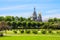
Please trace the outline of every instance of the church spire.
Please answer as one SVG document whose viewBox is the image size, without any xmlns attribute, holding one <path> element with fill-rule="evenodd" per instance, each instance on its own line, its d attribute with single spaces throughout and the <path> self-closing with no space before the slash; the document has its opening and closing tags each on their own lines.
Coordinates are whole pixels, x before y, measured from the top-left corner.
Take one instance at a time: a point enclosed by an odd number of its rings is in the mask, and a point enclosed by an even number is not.
<svg viewBox="0 0 60 40">
<path fill-rule="evenodd" d="M 40 12 L 38 16 L 38 21 L 42 22 L 42 17 Z"/>
<path fill-rule="evenodd" d="M 36 10 L 34 6 L 33 18 L 33 20 L 36 20 L 37 18 Z"/>
<path fill-rule="evenodd" d="M 35 8 L 34 6 L 34 10 L 35 12 Z"/>
<path fill-rule="evenodd" d="M 32 13 L 36 15 L 36 8 L 34 6 L 34 13 Z"/>
</svg>

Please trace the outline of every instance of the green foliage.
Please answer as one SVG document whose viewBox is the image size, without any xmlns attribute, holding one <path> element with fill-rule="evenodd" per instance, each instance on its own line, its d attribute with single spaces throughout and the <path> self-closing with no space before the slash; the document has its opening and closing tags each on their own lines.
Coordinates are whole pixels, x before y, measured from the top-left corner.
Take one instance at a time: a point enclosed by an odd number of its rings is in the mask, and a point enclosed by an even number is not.
<svg viewBox="0 0 60 40">
<path fill-rule="evenodd" d="M 25 29 L 26 25 L 26 22 L 24 22 L 26 21 L 22 22 L 22 25 Z"/>
<path fill-rule="evenodd" d="M 12 21 L 12 17 L 10 16 L 6 16 L 5 19 L 5 21 Z"/>
<path fill-rule="evenodd" d="M 35 28 L 36 28 L 37 24 L 37 23 L 33 21 L 32 23 L 32 27 Z"/>
<path fill-rule="evenodd" d="M 46 30 L 41 30 L 42 35 L 43 34 L 46 34 Z"/>
<path fill-rule="evenodd" d="M 17 26 L 21 27 L 22 25 L 23 24 L 19 21 L 18 20 Z"/>
<path fill-rule="evenodd" d="M 4 16 L 0 16 L 0 21 L 4 21 L 5 17 L 4 19 Z"/>
<path fill-rule="evenodd" d="M 38 28 L 45 29 L 60 29 L 60 18 L 53 18 L 48 20 L 48 22 L 42 22 L 32 21 L 31 18 L 26 18 L 15 16 L 17 17 L 11 16 L 7 16 L 3 17 L 5 16 L 0 16 L 0 26 L 2 26 L 5 25 L 10 27 L 11 25 L 12 29 L 22 28 L 26 28 L 24 29 L 28 28 L 31 29 L 29 28 L 34 28 L 34 29 Z M 2 25 L 1 22 L 4 21 L 6 23 Z M 1 27 L 0 28 L 1 30 Z"/>
<path fill-rule="evenodd" d="M 19 18 L 21 22 L 25 20 L 23 19 L 25 18 L 21 17 Z"/>
<path fill-rule="evenodd" d="M 17 31 L 12 31 L 16 34 L 17 34 Z"/>
<path fill-rule="evenodd" d="M 0 31 L 0 37 L 4 36 L 4 35 L 2 31 Z"/>
<path fill-rule="evenodd" d="M 49 19 L 48 22 L 57 22 L 55 23 L 60 22 L 60 18 L 51 18 L 53 19 Z"/>
<path fill-rule="evenodd" d="M 54 22 L 54 19 L 49 19 L 48 22 Z"/>
<path fill-rule="evenodd" d="M 12 26 L 12 29 L 17 29 L 18 27 L 17 26 L 17 22 L 13 21 L 12 24 L 13 28 Z"/>
<path fill-rule="evenodd" d="M 30 34 L 30 30 L 26 30 L 26 33 L 29 34 Z"/>
<path fill-rule="evenodd" d="M 60 34 L 60 31 L 57 31 L 57 34 Z"/>
<path fill-rule="evenodd" d="M 47 31 L 49 32 L 47 33 L 53 33 L 51 29 Z"/>
<path fill-rule="evenodd" d="M 0 33 L 0 37 L 4 36 L 3 33 Z"/>
<path fill-rule="evenodd" d="M 7 25 L 10 26 L 11 26 L 11 22 L 9 21 L 7 21 Z"/>
<path fill-rule="evenodd" d="M 18 16 L 16 16 L 15 19 L 15 21 L 19 21 L 20 20 Z"/>
<path fill-rule="evenodd" d="M 24 32 L 24 30 L 21 30 L 21 34 L 25 33 Z"/>
<path fill-rule="evenodd" d="M 38 34 L 38 31 L 34 30 L 36 31 L 32 31 L 34 34 Z"/>
<path fill-rule="evenodd" d="M 28 29 L 29 27 L 30 29 L 32 25 L 31 22 L 27 22 Z"/>
</svg>

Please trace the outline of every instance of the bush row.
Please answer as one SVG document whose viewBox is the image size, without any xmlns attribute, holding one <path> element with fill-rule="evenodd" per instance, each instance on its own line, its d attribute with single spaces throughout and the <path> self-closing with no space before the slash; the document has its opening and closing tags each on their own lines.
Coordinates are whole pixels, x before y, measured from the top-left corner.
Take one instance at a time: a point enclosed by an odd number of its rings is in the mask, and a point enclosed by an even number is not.
<svg viewBox="0 0 60 40">
<path fill-rule="evenodd" d="M 23 33 L 30 34 L 31 32 L 30 30 L 25 30 L 27 31 L 21 30 L 20 33 L 23 34 Z M 31 33 L 38 34 L 38 31 L 32 31 L 33 32 Z M 16 34 L 17 34 L 17 31 L 12 31 Z"/>
<path fill-rule="evenodd" d="M 39 32 L 40 31 L 34 30 L 33 31 L 27 30 L 23 31 L 25 30 L 21 30 L 20 33 L 23 34 L 24 33 L 29 34 L 33 33 L 34 34 L 38 34 Z M 48 34 L 52 34 L 55 33 L 51 30 L 45 31 L 47 30 L 41 30 L 41 32 L 39 33 L 44 34 L 50 33 Z M 16 34 L 18 32 L 16 31 L 12 31 Z M 60 33 L 60 32 L 56 32 L 57 34 Z"/>
<path fill-rule="evenodd" d="M 39 32 L 35 30 L 32 31 L 28 30 L 23 31 L 25 30 L 21 30 L 20 33 L 22 34 L 26 33 L 27 34 L 32 34 L 30 33 L 37 34 L 39 33 Z M 47 34 L 47 31 L 45 30 L 41 30 L 40 34 L 41 33 L 42 34 Z M 48 33 L 53 34 L 53 31 L 52 30 L 48 30 Z M 4 36 L 3 32 L 0 32 L 0 37 Z M 16 30 L 12 31 L 16 34 L 18 33 Z M 60 32 L 58 31 L 55 33 L 60 34 Z"/>
</svg>

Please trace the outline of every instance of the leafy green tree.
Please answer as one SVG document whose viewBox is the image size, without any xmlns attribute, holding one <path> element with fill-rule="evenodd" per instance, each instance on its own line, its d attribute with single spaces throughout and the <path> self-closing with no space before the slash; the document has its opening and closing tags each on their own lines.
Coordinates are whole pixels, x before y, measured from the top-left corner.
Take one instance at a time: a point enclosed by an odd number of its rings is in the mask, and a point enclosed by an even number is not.
<svg viewBox="0 0 60 40">
<path fill-rule="evenodd" d="M 20 29 L 22 26 L 22 22 L 18 21 L 17 25 Z"/>
<path fill-rule="evenodd" d="M 58 22 L 60 22 L 60 19 L 58 19 Z"/>
<path fill-rule="evenodd" d="M 9 21 L 7 21 L 7 25 L 10 26 L 11 26 L 11 22 Z"/>
<path fill-rule="evenodd" d="M 32 25 L 31 22 L 27 22 L 27 24 L 26 24 L 28 28 L 31 28 Z"/>
<path fill-rule="evenodd" d="M 38 28 L 40 27 L 40 23 L 38 22 L 36 23 Z"/>
<path fill-rule="evenodd" d="M 32 22 L 32 28 L 36 28 L 37 26 L 36 22 Z"/>
<path fill-rule="evenodd" d="M 23 17 L 20 17 L 20 20 L 21 22 L 24 21 Z"/>
<path fill-rule="evenodd" d="M 49 19 L 48 22 L 54 22 L 54 19 Z"/>
<path fill-rule="evenodd" d="M 14 20 L 15 22 L 15 17 L 13 16 L 11 16 L 13 22 Z"/>
<path fill-rule="evenodd" d="M 12 21 L 12 17 L 10 16 L 6 16 L 5 19 L 5 21 Z"/>
<path fill-rule="evenodd" d="M 12 24 L 12 29 L 17 29 L 18 27 L 17 26 L 17 22 L 13 21 Z"/>
<path fill-rule="evenodd" d="M 32 21 L 31 18 L 27 18 L 27 20 L 31 22 Z"/>
<path fill-rule="evenodd" d="M 49 25 L 48 21 L 47 23 L 46 21 L 43 26 L 45 27 L 42 28 L 47 29 L 48 29 Z"/>
<path fill-rule="evenodd" d="M 15 18 L 15 21 L 19 21 L 19 17 L 17 15 Z"/>
<path fill-rule="evenodd" d="M 4 16 L 0 16 L 0 21 L 4 21 L 5 20 Z"/>
<path fill-rule="evenodd" d="M 12 29 L 12 23 L 9 21 L 7 21 L 7 25 L 9 29 Z"/>
<path fill-rule="evenodd" d="M 22 24 L 23 28 L 26 28 L 26 21 L 23 21 Z"/>
<path fill-rule="evenodd" d="M 56 18 L 54 18 L 54 22 L 58 22 L 58 19 Z"/>
</svg>

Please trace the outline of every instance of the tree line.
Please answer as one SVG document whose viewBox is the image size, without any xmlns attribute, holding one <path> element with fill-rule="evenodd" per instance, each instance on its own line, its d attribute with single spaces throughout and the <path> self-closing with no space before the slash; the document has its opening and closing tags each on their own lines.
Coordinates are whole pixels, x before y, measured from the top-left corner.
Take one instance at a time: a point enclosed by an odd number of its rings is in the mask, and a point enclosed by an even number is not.
<svg viewBox="0 0 60 40">
<path fill-rule="evenodd" d="M 4 30 L 9 29 L 60 29 L 60 19 L 56 18 L 49 19 L 47 22 L 40 22 L 29 19 L 31 18 L 26 18 L 15 16 L 17 17 L 11 16 L 7 16 L 3 17 L 5 16 L 0 16 L 0 30 L 2 30 L 6 29 Z"/>
</svg>

